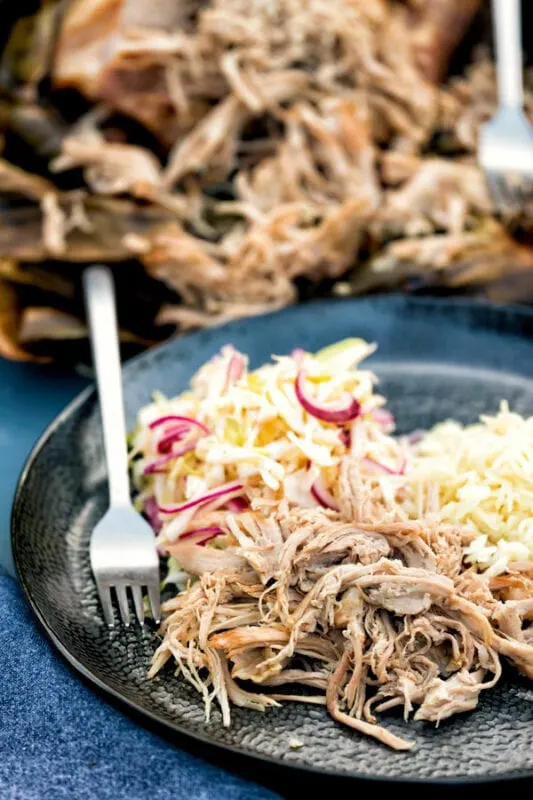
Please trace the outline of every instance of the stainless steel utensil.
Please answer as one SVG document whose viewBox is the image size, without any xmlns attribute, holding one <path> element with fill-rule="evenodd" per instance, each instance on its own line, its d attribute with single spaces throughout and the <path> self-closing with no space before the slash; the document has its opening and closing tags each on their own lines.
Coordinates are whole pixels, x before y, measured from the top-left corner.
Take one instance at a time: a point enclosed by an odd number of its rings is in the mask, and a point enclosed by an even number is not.
<svg viewBox="0 0 533 800">
<path fill-rule="evenodd" d="M 480 131 L 479 160 L 485 172 L 497 209 L 505 215 L 516 213 L 523 205 L 528 195 L 533 194 L 533 128 L 523 112 L 524 99 L 522 65 L 521 16 L 520 0 L 493 0 L 492 5 L 496 51 L 496 61 L 499 97 L 499 108 L 496 114 Z"/>
<path fill-rule="evenodd" d="M 111 272 L 105 267 L 96 266 L 86 270 L 83 279 L 91 342 L 102 420 L 109 486 L 110 508 L 93 530 L 90 545 L 90 559 L 105 619 L 109 627 L 114 625 L 112 589 L 116 595 L 122 622 L 128 627 L 131 619 L 129 593 L 131 592 L 135 612 L 140 624 L 144 622 L 143 588 L 146 588 L 154 619 L 159 622 L 160 614 L 159 563 L 153 531 L 148 522 L 135 511 L 131 502 L 128 469 L 126 434 L 114 286 Z"/>
</svg>

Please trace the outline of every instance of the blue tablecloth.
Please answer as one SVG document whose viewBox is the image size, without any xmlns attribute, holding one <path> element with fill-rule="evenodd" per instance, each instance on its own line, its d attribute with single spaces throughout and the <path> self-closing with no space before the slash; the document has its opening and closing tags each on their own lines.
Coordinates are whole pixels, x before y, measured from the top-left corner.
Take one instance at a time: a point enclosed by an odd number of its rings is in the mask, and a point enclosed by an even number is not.
<svg viewBox="0 0 533 800">
<path fill-rule="evenodd" d="M 141 800 L 260 800 L 277 797 L 272 792 L 181 750 L 172 743 L 146 729 L 110 704 L 82 681 L 54 650 L 33 619 L 16 581 L 0 568 L 0 800 Z M 87 382 L 72 375 L 54 375 L 31 366 L 12 364 L 0 360 L 0 563 L 12 571 L 9 543 L 9 513 L 18 474 L 31 447 L 46 425 Z"/>
<path fill-rule="evenodd" d="M 53 373 L 48 369 L 33 365 L 12 363 L 0 358 L 0 564 L 13 575 L 13 567 L 9 542 L 9 523 L 12 500 L 18 477 L 25 461 L 34 444 L 45 428 L 73 397 L 87 385 L 87 381 L 73 374 Z"/>
</svg>

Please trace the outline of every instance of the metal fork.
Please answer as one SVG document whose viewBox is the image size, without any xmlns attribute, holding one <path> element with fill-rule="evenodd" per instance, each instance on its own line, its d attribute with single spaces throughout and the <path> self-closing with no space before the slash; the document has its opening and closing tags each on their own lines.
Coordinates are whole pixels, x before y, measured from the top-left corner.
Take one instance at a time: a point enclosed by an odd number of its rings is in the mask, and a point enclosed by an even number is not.
<svg viewBox="0 0 533 800">
<path fill-rule="evenodd" d="M 102 418 L 104 442 L 108 476 L 110 505 L 107 512 L 93 530 L 90 545 L 90 560 L 106 622 L 111 628 L 114 624 L 114 617 L 111 590 L 115 592 L 122 621 L 128 627 L 131 617 L 128 593 L 131 591 L 135 612 L 140 624 L 144 623 L 143 587 L 146 587 L 153 617 L 158 622 L 160 617 L 159 563 L 153 532 L 149 524 L 133 508 L 130 495 L 125 423 L 114 287 L 112 276 L 108 268 L 96 266 L 86 269 L 83 280 L 94 365 Z"/>
<path fill-rule="evenodd" d="M 499 108 L 494 118 L 484 125 L 480 131 L 479 160 L 486 174 L 487 180 L 497 208 L 504 215 L 517 213 L 533 189 L 533 128 L 524 114 L 524 96 L 522 70 L 521 13 L 520 0 L 492 0 L 493 25 L 496 43 L 496 62 L 499 98 Z"/>
</svg>

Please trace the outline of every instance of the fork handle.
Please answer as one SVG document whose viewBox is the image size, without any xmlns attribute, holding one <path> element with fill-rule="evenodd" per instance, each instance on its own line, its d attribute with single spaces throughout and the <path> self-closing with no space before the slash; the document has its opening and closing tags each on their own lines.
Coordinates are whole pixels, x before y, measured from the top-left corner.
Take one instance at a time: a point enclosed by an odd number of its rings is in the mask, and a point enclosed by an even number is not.
<svg viewBox="0 0 533 800">
<path fill-rule="evenodd" d="M 516 109 L 522 109 L 524 104 L 524 97 L 522 67 L 522 37 L 521 0 L 492 0 L 493 23 L 496 47 L 496 64 L 500 107 Z"/>
<path fill-rule="evenodd" d="M 83 280 L 86 306 L 89 325 L 91 345 L 102 419 L 104 444 L 107 466 L 110 502 L 110 506 L 123 506 L 131 504 L 128 470 L 128 463 L 119 342 L 113 278 L 109 269 L 101 266 L 93 266 L 84 271 Z"/>
</svg>

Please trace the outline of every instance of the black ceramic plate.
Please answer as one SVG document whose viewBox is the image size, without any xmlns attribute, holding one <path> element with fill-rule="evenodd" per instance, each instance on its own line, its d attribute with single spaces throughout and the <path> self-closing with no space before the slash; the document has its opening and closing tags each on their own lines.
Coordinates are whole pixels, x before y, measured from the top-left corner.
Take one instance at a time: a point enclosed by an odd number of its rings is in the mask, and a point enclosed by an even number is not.
<svg viewBox="0 0 533 800">
<path fill-rule="evenodd" d="M 218 711 L 213 711 L 211 725 L 205 723 L 202 701 L 192 688 L 166 671 L 150 683 L 145 677 L 154 645 L 153 631 L 136 629 L 109 631 L 103 624 L 89 567 L 88 546 L 90 531 L 105 509 L 107 493 L 99 416 L 94 392 L 88 390 L 63 412 L 39 441 L 22 475 L 13 513 L 13 546 L 18 573 L 31 605 L 55 644 L 76 668 L 97 685 L 168 728 L 255 757 L 334 774 L 401 780 L 480 780 L 533 775 L 533 689 L 511 669 L 495 690 L 483 694 L 478 710 L 443 722 L 438 729 L 426 723 L 409 723 L 409 730 L 397 715 L 382 720 L 392 730 L 416 741 L 416 750 L 398 754 L 333 722 L 323 708 L 292 704 L 260 714 L 249 710 L 233 709 L 233 726 L 223 729 Z M 401 432 L 430 425 L 450 415 L 465 422 L 474 421 L 481 412 L 494 412 L 503 397 L 521 414 L 533 415 L 533 313 L 526 310 L 490 307 L 471 303 L 392 297 L 355 301 L 351 300 L 313 304 L 203 332 L 167 344 L 127 363 L 124 372 L 128 424 L 156 387 L 169 395 L 184 389 L 192 373 L 227 341 L 251 355 L 252 366 L 299 345 L 312 351 L 347 336 L 360 336 L 380 343 L 371 365 L 380 377 Z M 305 743 L 300 750 L 291 750 L 288 741 L 294 736 Z"/>
</svg>

